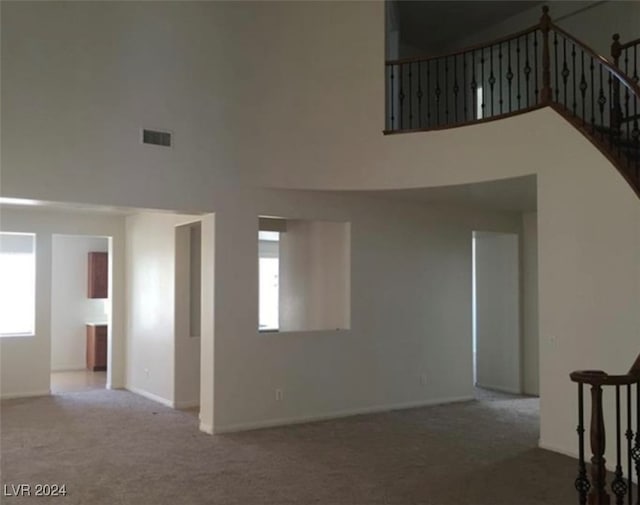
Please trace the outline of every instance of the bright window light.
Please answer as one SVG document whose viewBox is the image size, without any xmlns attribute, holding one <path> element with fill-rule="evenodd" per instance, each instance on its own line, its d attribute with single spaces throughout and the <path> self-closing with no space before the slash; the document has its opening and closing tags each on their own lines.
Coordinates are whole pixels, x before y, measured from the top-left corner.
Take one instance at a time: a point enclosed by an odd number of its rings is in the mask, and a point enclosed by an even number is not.
<svg viewBox="0 0 640 505">
<path fill-rule="evenodd" d="M 277 331 L 279 328 L 279 232 L 259 231 L 259 331 Z"/>
<path fill-rule="evenodd" d="M 35 236 L 34 234 L 0 232 L 0 336 L 33 336 L 35 332 Z"/>
</svg>

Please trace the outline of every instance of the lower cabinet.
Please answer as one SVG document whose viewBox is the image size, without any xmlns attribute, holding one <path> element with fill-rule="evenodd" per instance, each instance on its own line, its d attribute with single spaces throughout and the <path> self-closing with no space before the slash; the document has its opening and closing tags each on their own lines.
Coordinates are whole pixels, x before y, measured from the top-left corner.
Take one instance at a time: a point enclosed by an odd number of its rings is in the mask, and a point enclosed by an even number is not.
<svg viewBox="0 0 640 505">
<path fill-rule="evenodd" d="M 86 348 L 86 368 L 93 371 L 104 371 L 107 367 L 107 324 L 102 325 L 86 325 L 86 332 L 87 337 Z"/>
</svg>

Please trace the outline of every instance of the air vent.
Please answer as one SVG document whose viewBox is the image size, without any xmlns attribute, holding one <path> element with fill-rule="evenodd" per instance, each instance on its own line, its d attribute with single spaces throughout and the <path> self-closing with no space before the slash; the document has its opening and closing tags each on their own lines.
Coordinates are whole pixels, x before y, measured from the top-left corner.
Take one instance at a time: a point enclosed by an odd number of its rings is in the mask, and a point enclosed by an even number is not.
<svg viewBox="0 0 640 505">
<path fill-rule="evenodd" d="M 171 133 L 164 131 L 153 130 L 147 129 L 142 129 L 142 142 L 145 144 L 155 145 L 167 147 L 171 147 Z"/>
</svg>

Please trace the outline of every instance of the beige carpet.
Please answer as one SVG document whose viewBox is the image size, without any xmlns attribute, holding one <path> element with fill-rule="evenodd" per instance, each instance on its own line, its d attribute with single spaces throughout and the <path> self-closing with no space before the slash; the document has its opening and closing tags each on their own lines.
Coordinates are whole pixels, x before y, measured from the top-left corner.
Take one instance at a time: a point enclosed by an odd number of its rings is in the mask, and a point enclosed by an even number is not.
<svg viewBox="0 0 640 505">
<path fill-rule="evenodd" d="M 210 437 L 197 431 L 197 419 L 189 413 L 172 410 L 128 392 L 103 390 L 49 397 L 1 402 L 1 484 L 66 483 L 68 496 L 56 498 L 0 498 L 3 504 L 145 504 L 162 505 L 219 504 L 223 505 L 286 504 L 349 505 L 485 504 L 489 505 L 572 504 L 578 501 L 572 487 L 577 468 L 575 460 L 536 448 L 538 433 L 538 399 L 505 399 L 492 394 L 479 401 L 362 416 L 317 423 Z"/>
</svg>

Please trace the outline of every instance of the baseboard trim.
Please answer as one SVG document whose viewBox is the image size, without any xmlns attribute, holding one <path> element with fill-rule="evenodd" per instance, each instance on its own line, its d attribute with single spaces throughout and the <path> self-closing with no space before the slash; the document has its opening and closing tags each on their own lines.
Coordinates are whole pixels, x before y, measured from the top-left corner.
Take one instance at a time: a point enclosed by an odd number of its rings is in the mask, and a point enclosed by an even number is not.
<svg viewBox="0 0 640 505">
<path fill-rule="evenodd" d="M 480 388 L 492 390 L 505 393 L 519 395 L 523 394 L 522 390 L 507 388 L 505 387 L 488 384 L 476 383 L 476 386 Z"/>
<path fill-rule="evenodd" d="M 0 396 L 0 400 L 5 400 L 25 398 L 48 396 L 52 395 L 50 390 L 42 390 L 38 391 L 19 393 L 14 393 L 4 394 Z"/>
<path fill-rule="evenodd" d="M 70 367 L 51 368 L 51 372 L 53 373 L 60 372 L 70 372 L 83 371 L 87 371 L 87 370 L 86 366 L 68 366 Z"/>
<path fill-rule="evenodd" d="M 551 444 L 547 444 L 539 441 L 538 446 L 542 449 L 561 454 L 570 457 L 574 459 L 578 459 L 578 455 L 577 452 L 569 451 L 565 449 L 555 446 Z"/>
<path fill-rule="evenodd" d="M 138 388 L 130 386 L 126 386 L 125 389 L 135 394 L 139 395 L 156 402 L 171 408 L 174 408 L 173 402 L 169 400 L 154 394 Z"/>
<path fill-rule="evenodd" d="M 214 427 L 213 433 L 218 434 L 252 430 L 257 429 L 283 426 L 329 420 L 359 415 L 416 408 L 474 400 L 474 396 L 461 396 L 459 397 L 451 397 L 432 400 L 401 403 L 396 404 L 384 405 L 339 411 L 331 413 L 317 415 L 275 419 L 245 423 L 239 423 Z M 203 429 L 201 424 L 201 430 L 208 432 L 207 430 Z"/>
<path fill-rule="evenodd" d="M 192 400 L 190 401 L 183 401 L 173 402 L 173 407 L 176 409 L 191 409 L 196 408 L 200 406 L 199 400 Z"/>
</svg>

